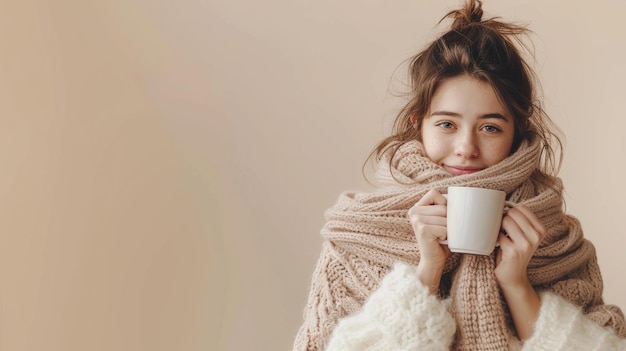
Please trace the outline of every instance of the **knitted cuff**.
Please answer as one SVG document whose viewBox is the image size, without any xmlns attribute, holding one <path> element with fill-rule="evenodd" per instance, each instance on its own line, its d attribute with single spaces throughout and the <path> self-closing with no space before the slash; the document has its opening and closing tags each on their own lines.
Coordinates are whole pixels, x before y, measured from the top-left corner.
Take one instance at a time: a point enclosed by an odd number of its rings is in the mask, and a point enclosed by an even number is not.
<svg viewBox="0 0 626 351">
<path fill-rule="evenodd" d="M 578 306 L 572 304 L 556 294 L 549 292 L 541 292 L 540 297 L 542 302 L 538 318 L 535 324 L 535 329 L 533 335 L 524 344 L 523 350 L 544 350 L 548 351 L 563 350 L 601 350 L 605 351 L 612 350 L 619 350 L 623 348 L 615 348 L 621 341 L 609 330 L 598 325 L 586 317 Z"/>
<path fill-rule="evenodd" d="M 416 268 L 405 263 L 397 263 L 392 270 L 383 280 L 380 287 L 372 294 L 360 313 L 341 320 L 333 335 L 330 345 L 335 349 L 354 350 L 367 348 L 369 350 L 388 350 L 393 349 L 412 350 L 426 347 L 430 350 L 449 350 L 456 329 L 454 320 L 447 310 L 447 303 L 430 294 L 427 288 L 417 279 Z"/>
</svg>

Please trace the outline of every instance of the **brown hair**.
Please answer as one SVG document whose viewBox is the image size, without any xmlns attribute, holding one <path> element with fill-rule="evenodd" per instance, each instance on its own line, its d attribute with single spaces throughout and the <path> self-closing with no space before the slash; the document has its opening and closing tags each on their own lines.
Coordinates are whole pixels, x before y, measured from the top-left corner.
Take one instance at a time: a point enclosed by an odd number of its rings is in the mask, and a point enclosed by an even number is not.
<svg viewBox="0 0 626 351">
<path fill-rule="evenodd" d="M 380 142 L 369 156 L 368 161 L 374 156 L 378 162 L 386 152 L 391 152 L 390 162 L 400 146 L 411 140 L 421 140 L 421 123 L 427 112 L 434 93 L 444 79 L 464 75 L 489 83 L 514 118 L 514 140 L 511 152 L 514 152 L 523 140 L 538 137 L 542 143 L 543 147 L 539 172 L 532 177 L 541 184 L 549 186 L 553 184 L 552 178 L 558 174 L 562 157 L 562 145 L 559 128 L 552 122 L 543 109 L 537 95 L 538 80 L 534 72 L 521 55 L 520 49 L 532 53 L 522 39 L 529 34 L 529 30 L 524 26 L 503 22 L 496 18 L 483 19 L 482 0 L 468 0 L 461 9 L 451 11 L 443 17 L 439 23 L 447 19 L 453 19 L 451 29 L 441 35 L 423 50 L 410 59 L 409 73 L 410 77 L 411 97 L 396 117 L 391 135 Z"/>
</svg>

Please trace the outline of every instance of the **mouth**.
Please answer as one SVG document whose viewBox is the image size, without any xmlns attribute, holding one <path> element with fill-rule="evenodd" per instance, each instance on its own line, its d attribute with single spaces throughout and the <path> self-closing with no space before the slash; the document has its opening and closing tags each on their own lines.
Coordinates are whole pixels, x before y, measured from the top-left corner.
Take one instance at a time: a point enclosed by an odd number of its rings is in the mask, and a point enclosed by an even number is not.
<svg viewBox="0 0 626 351">
<path fill-rule="evenodd" d="M 444 168 L 449 172 L 454 175 L 461 175 L 475 173 L 485 168 L 476 167 L 460 166 L 454 166 L 444 165 Z"/>
</svg>

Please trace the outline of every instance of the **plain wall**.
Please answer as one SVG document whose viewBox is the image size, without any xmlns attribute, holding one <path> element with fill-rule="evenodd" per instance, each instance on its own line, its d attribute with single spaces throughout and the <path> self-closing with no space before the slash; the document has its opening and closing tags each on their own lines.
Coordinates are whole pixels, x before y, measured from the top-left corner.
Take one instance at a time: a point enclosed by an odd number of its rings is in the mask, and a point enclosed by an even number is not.
<svg viewBox="0 0 626 351">
<path fill-rule="evenodd" d="M 0 161 L 0 350 L 288 350 L 299 326 L 320 244 L 324 210 L 332 205 L 342 190 L 368 189 L 360 167 L 376 142 L 387 133 L 402 100 L 405 61 L 442 29 L 434 24 L 460 1 L 294 1 L 213 0 L 145 1 L 26 0 L 4 1 L 0 15 Z M 536 69 L 543 83 L 547 111 L 566 133 L 567 143 L 562 176 L 566 186 L 568 211 L 580 219 L 587 237 L 595 242 L 604 276 L 606 301 L 626 308 L 626 287 L 622 278 L 626 237 L 623 226 L 626 192 L 623 182 L 626 122 L 624 112 L 626 69 L 625 4 L 622 0 L 590 2 L 486 0 L 485 12 L 527 24 L 535 31 Z"/>
</svg>

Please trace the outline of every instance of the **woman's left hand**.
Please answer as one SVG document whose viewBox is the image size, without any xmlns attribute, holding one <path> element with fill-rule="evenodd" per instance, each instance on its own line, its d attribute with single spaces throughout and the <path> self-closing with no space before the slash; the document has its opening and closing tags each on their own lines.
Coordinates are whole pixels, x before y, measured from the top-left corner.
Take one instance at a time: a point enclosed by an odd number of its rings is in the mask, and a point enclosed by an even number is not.
<svg viewBox="0 0 626 351">
<path fill-rule="evenodd" d="M 504 217 L 502 223 L 502 231 L 498 237 L 499 249 L 496 258 L 495 276 L 498 283 L 503 290 L 513 289 L 528 286 L 527 266 L 542 240 L 545 236 L 547 231 L 541 222 L 533 212 L 527 207 L 523 205 L 519 205 L 510 209 Z"/>
<path fill-rule="evenodd" d="M 523 205 L 518 205 L 509 210 L 502 222 L 502 229 L 505 233 L 500 233 L 498 240 L 500 246 L 496 258 L 495 276 L 509 307 L 520 340 L 528 339 L 534 332 L 534 324 L 538 317 L 541 303 L 540 298 L 528 279 L 527 270 L 528 264 L 547 232 L 544 226 L 534 213 L 527 207 Z"/>
</svg>

